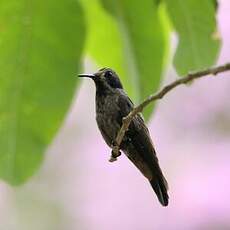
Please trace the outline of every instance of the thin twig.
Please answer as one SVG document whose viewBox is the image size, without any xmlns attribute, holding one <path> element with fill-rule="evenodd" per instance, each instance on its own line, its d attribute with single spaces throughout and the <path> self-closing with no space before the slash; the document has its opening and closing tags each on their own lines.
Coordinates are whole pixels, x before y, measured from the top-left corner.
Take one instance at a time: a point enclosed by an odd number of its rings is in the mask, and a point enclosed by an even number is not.
<svg viewBox="0 0 230 230">
<path fill-rule="evenodd" d="M 216 75 L 219 73 L 225 72 L 230 70 L 230 63 L 221 66 L 215 67 L 200 71 L 192 73 L 190 73 L 186 76 L 179 79 L 165 86 L 162 90 L 157 93 L 153 95 L 151 95 L 147 98 L 130 112 L 127 116 L 123 118 L 122 126 L 117 135 L 116 139 L 115 144 L 112 149 L 112 153 L 111 157 L 109 161 L 112 162 L 116 160 L 119 155 L 120 157 L 120 146 L 126 131 L 127 131 L 130 124 L 132 120 L 138 113 L 142 112 L 143 109 L 152 102 L 162 98 L 170 91 L 179 85 L 185 84 L 199 78 L 209 75 Z"/>
</svg>

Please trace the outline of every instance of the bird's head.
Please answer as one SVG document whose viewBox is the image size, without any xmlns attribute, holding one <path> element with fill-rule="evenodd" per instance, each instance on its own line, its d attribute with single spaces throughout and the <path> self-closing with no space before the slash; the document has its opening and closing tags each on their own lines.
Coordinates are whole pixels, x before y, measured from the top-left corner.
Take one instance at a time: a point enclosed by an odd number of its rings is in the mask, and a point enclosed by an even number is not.
<svg viewBox="0 0 230 230">
<path fill-rule="evenodd" d="M 108 68 L 102 68 L 97 72 L 93 74 L 80 74 L 77 76 L 82 77 L 87 77 L 92 79 L 95 83 L 98 92 L 99 91 L 104 91 L 116 89 L 123 89 L 122 85 L 118 76 L 112 69 Z"/>
</svg>

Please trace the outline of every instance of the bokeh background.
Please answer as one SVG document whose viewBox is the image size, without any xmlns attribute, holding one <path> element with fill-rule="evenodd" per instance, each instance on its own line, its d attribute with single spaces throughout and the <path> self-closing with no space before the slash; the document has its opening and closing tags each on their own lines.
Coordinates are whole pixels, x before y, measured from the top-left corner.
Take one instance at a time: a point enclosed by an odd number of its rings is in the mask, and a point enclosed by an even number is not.
<svg viewBox="0 0 230 230">
<path fill-rule="evenodd" d="M 110 150 L 105 144 L 96 126 L 94 97 L 95 91 L 93 83 L 89 80 L 83 80 L 67 117 L 60 131 L 46 153 L 44 162 L 39 171 L 24 185 L 17 187 L 12 187 L 3 182 L 0 183 L 0 230 L 95 230 L 122 229 L 145 230 L 166 229 L 177 230 L 184 229 L 199 230 L 230 229 L 230 166 L 230 72 L 213 77 L 211 76 L 196 81 L 191 85 L 178 87 L 167 95 L 164 99 L 160 100 L 148 125 L 157 150 L 160 163 L 169 184 L 169 190 L 170 202 L 167 208 L 162 208 L 148 183 L 135 167 L 122 155 L 117 162 L 109 163 Z M 222 0 L 219 7 L 218 16 L 219 31 L 223 39 L 223 43 L 218 63 L 222 64 L 230 60 L 230 0 Z M 164 76 L 163 85 L 175 79 L 177 76 L 171 64 Z M 94 72 L 98 67 L 88 58 L 85 62 L 85 71 Z M 176 36 L 172 36 L 172 44 L 171 57 L 178 42 Z"/>
</svg>

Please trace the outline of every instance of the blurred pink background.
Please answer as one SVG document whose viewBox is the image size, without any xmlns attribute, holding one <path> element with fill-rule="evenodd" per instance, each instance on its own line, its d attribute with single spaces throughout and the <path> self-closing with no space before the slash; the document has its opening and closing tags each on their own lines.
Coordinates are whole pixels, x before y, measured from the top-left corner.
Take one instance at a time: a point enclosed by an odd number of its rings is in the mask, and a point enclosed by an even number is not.
<svg viewBox="0 0 230 230">
<path fill-rule="evenodd" d="M 191 86 L 181 86 L 168 94 L 163 100 L 159 101 L 153 117 L 149 125 L 150 132 L 156 147 L 161 166 L 168 181 L 170 201 L 168 208 L 161 207 L 150 185 L 135 167 L 122 155 L 117 162 L 109 163 L 110 150 L 105 144 L 96 126 L 94 98 L 95 91 L 94 84 L 88 80 L 84 80 L 62 128 L 47 152 L 45 161 L 40 170 L 30 181 L 21 187 L 13 188 L 1 181 L 0 186 L 0 230 L 72 230 L 76 229 L 87 230 L 129 229 L 136 230 L 149 230 L 162 229 L 179 230 L 183 229 L 190 230 L 230 229 L 230 94 L 230 72 L 213 77 L 207 77 L 194 82 Z M 218 63 L 223 64 L 230 61 L 230 0 L 221 0 L 218 18 L 220 34 L 223 38 L 223 44 Z M 178 77 L 171 66 L 167 71 L 163 85 Z M 97 67 L 87 64 L 87 71 L 95 71 Z"/>
</svg>

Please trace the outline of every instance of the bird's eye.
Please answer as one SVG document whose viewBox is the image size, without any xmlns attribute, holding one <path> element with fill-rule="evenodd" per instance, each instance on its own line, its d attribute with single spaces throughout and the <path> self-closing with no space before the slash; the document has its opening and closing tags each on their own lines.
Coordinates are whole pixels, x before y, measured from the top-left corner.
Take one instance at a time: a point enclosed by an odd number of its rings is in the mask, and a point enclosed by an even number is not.
<svg viewBox="0 0 230 230">
<path fill-rule="evenodd" d="M 106 71 L 104 76 L 107 78 L 108 78 L 114 75 L 113 74 L 111 71 Z"/>
</svg>

